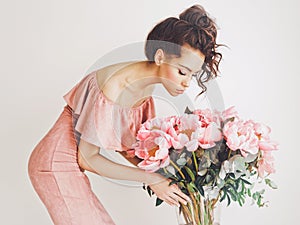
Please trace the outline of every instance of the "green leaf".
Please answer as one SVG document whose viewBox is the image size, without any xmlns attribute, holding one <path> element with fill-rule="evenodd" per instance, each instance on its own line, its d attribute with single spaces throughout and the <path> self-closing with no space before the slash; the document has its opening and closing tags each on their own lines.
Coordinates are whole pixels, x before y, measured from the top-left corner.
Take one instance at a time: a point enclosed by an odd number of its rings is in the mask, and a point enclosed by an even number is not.
<svg viewBox="0 0 300 225">
<path fill-rule="evenodd" d="M 240 181 L 241 182 L 240 178 L 236 180 L 234 184 L 235 186 L 235 188 L 237 191 L 240 185 Z"/>
<path fill-rule="evenodd" d="M 261 203 L 262 198 L 263 197 L 259 196 L 257 201 L 257 205 L 259 206 L 263 205 Z"/>
<path fill-rule="evenodd" d="M 162 204 L 163 202 L 163 200 L 162 200 L 158 198 L 157 197 L 155 206 L 158 206 Z"/>
<path fill-rule="evenodd" d="M 232 173 L 227 174 L 230 175 L 228 176 L 232 178 L 235 179 L 235 175 L 236 174 Z"/>
<path fill-rule="evenodd" d="M 185 188 L 185 185 L 183 181 L 181 181 L 177 183 L 178 187 L 181 188 Z"/>
<path fill-rule="evenodd" d="M 251 191 L 250 189 L 247 189 L 247 193 L 250 198 L 252 196 Z"/>
<path fill-rule="evenodd" d="M 227 193 L 227 206 L 229 206 L 231 202 L 229 195 Z"/>
<path fill-rule="evenodd" d="M 236 193 L 234 193 L 230 190 L 228 190 L 228 194 L 229 193 L 231 198 L 233 201 L 237 201 L 237 196 L 234 194 Z"/>
<path fill-rule="evenodd" d="M 244 202 L 245 204 L 245 200 L 243 196 L 244 195 L 239 194 L 241 195 L 238 195 L 238 202 L 240 206 L 243 206 Z"/>
<path fill-rule="evenodd" d="M 189 106 L 187 106 L 184 112 L 184 113 L 188 114 L 192 114 L 193 112 L 187 107 Z"/>
<path fill-rule="evenodd" d="M 195 180 L 195 176 L 191 169 L 189 167 L 185 166 L 184 167 L 186 170 L 192 181 L 193 183 Z"/>
<path fill-rule="evenodd" d="M 204 196 L 204 190 L 202 186 L 203 185 L 198 185 L 197 187 L 201 195 Z"/>
<path fill-rule="evenodd" d="M 149 196 L 151 197 L 152 195 L 152 190 L 148 185 L 147 187 L 147 191 Z"/>
<path fill-rule="evenodd" d="M 172 180 L 169 184 L 169 186 L 174 185 L 172 184 L 177 184 L 179 182 L 175 180 Z"/>
<path fill-rule="evenodd" d="M 229 186 L 233 189 L 234 193 L 237 193 L 236 185 L 235 187 L 232 183 L 228 183 Z"/>
<path fill-rule="evenodd" d="M 241 188 L 241 193 L 245 193 L 245 186 L 244 182 L 240 181 L 241 182 L 242 190 Z"/>
<path fill-rule="evenodd" d="M 262 194 L 258 191 L 256 191 L 256 192 L 252 194 L 252 198 L 255 200 L 258 200 L 261 195 Z"/>
<path fill-rule="evenodd" d="M 242 178 L 240 179 L 245 183 L 249 185 L 250 185 L 252 184 L 248 181 Z"/>
<path fill-rule="evenodd" d="M 194 189 L 192 185 L 190 184 L 192 183 L 188 183 L 187 185 L 187 189 L 191 192 L 193 193 L 194 191 Z"/>
<path fill-rule="evenodd" d="M 265 183 L 269 186 L 274 189 L 277 189 L 278 187 L 273 181 L 267 178 L 265 179 Z"/>
<path fill-rule="evenodd" d="M 223 190 L 223 194 L 221 198 L 220 197 L 220 202 L 221 202 L 226 198 L 227 194 L 227 189 L 224 188 Z"/>
<path fill-rule="evenodd" d="M 190 184 L 192 188 L 193 188 L 195 192 L 198 192 L 199 191 L 195 184 L 192 182 Z"/>
</svg>

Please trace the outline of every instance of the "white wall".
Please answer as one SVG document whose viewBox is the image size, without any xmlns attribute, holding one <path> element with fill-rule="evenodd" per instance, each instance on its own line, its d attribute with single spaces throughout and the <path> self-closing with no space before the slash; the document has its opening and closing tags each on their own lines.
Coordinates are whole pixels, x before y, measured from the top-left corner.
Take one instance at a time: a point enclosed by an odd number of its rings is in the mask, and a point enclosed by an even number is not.
<svg viewBox="0 0 300 225">
<path fill-rule="evenodd" d="M 268 208 L 259 209 L 255 206 L 222 208 L 222 225 L 254 224 L 259 225 L 272 225 L 297 224 L 299 213 L 293 213 L 298 207 L 299 198 L 297 173 L 300 168 L 298 161 L 300 155 L 297 143 L 299 121 L 298 116 L 300 112 L 298 87 L 299 81 L 299 46 L 300 34 L 299 1 L 258 0 L 246 1 L 232 0 L 182 1 L 178 0 L 148 1 L 135 0 L 125 1 L 101 1 L 91 0 L 83 1 L 59 0 L 46 1 L 28 0 L 2 3 L 1 10 L 1 89 L 1 141 L 2 145 L 1 170 L 1 224 L 19 224 L 44 225 L 51 224 L 48 214 L 33 190 L 27 176 L 27 160 L 32 149 L 54 122 L 65 104 L 62 97 L 73 85 L 81 79 L 91 65 L 99 58 L 112 49 L 134 42 L 143 41 L 147 33 L 156 22 L 168 16 L 176 15 L 195 2 L 201 3 L 215 17 L 219 27 L 219 42 L 229 45 L 230 49 L 223 48 L 224 58 L 221 68 L 222 74 L 218 81 L 226 106 L 236 105 L 237 109 L 244 118 L 250 118 L 266 123 L 272 127 L 272 138 L 280 142 L 280 151 L 275 153 L 277 172 L 272 178 L 277 182 L 279 189 L 275 191 L 268 191 L 266 197 L 271 201 Z M 89 174 L 95 191 L 114 219 L 117 225 L 176 225 L 174 209 L 166 205 L 154 208 L 154 198 L 150 199 L 143 190 L 113 183 L 98 176 Z"/>
</svg>

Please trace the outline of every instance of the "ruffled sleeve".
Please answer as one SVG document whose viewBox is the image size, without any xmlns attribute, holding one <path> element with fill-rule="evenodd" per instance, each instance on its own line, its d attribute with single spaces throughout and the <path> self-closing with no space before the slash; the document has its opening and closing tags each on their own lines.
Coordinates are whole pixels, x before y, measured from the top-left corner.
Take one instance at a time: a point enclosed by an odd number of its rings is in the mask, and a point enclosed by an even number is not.
<svg viewBox="0 0 300 225">
<path fill-rule="evenodd" d="M 94 77 L 90 74 L 85 77 L 74 87 L 66 94 L 63 97 L 66 102 L 71 108 L 73 111 L 73 120 L 74 134 L 78 142 L 79 138 L 81 138 L 88 142 L 97 146 L 100 146 L 100 143 L 98 139 L 96 130 L 95 121 L 94 114 L 95 116 L 95 105 L 98 95 L 96 87 L 96 80 L 92 78 Z"/>
<path fill-rule="evenodd" d="M 75 134 L 77 141 L 80 138 L 88 142 L 101 148 L 122 151 L 131 149 L 136 140 L 135 138 L 138 130 L 143 122 L 144 122 L 148 119 L 155 117 L 155 111 L 153 98 L 151 97 L 145 100 L 140 106 L 132 108 L 124 107 L 116 104 L 107 99 L 103 92 L 99 89 L 96 76 L 96 70 L 85 77 L 63 97 L 72 110 L 74 120 L 73 125 Z"/>
</svg>

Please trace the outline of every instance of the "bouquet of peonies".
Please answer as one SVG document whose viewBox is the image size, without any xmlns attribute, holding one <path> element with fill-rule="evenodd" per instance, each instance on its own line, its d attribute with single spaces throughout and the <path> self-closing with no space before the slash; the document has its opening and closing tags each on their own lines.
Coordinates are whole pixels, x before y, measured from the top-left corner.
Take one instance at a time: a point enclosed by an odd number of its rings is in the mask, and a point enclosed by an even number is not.
<svg viewBox="0 0 300 225">
<path fill-rule="evenodd" d="M 134 147 L 135 155 L 142 160 L 137 166 L 151 172 L 157 172 L 170 179 L 170 185 L 176 183 L 181 190 L 190 197 L 191 202 L 186 205 L 181 204 L 179 210 L 185 220 L 185 224 L 198 225 L 213 225 L 213 211 L 216 203 L 226 199 L 228 205 L 234 200 L 242 206 L 245 202 L 245 198 L 249 197 L 260 206 L 264 206 L 263 198 L 264 190 L 255 190 L 255 184 L 263 182 L 272 188 L 278 188 L 267 176 L 275 172 L 272 151 L 277 149 L 278 144 L 271 140 L 269 136 L 271 129 L 266 125 L 249 120 L 245 121 L 240 118 L 234 107 L 232 107 L 222 112 L 198 109 L 191 112 L 188 108 L 182 116 L 172 116 L 164 118 L 154 118 L 145 122 L 137 133 L 137 142 Z M 160 205 L 163 201 L 157 197 L 155 205 Z M 151 197 L 153 193 L 149 187 L 145 187 Z"/>
</svg>

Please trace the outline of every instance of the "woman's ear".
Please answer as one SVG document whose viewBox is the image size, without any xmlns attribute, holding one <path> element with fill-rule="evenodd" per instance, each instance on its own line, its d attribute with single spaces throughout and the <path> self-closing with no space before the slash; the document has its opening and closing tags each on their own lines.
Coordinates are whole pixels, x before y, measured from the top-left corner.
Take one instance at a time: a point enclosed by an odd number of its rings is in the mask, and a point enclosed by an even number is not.
<svg viewBox="0 0 300 225">
<path fill-rule="evenodd" d="M 164 52 L 162 49 L 158 49 L 155 54 L 154 56 L 154 60 L 157 66 L 160 66 L 162 64 L 165 57 Z"/>
</svg>

